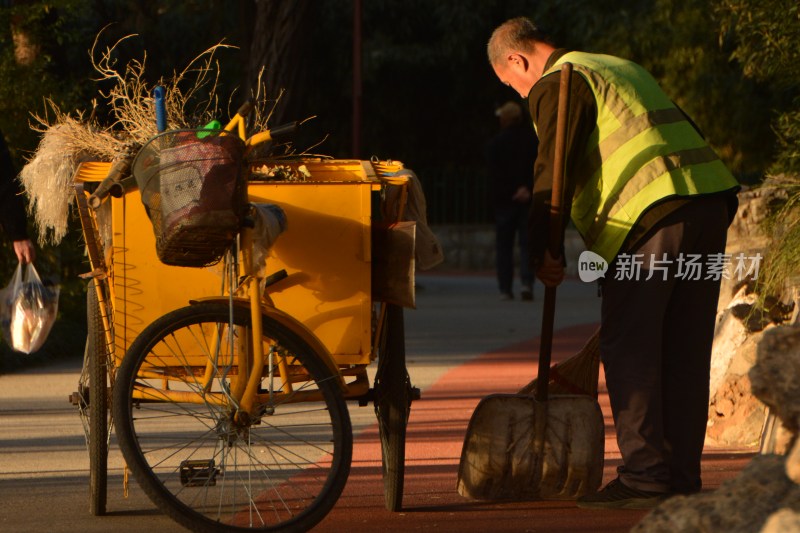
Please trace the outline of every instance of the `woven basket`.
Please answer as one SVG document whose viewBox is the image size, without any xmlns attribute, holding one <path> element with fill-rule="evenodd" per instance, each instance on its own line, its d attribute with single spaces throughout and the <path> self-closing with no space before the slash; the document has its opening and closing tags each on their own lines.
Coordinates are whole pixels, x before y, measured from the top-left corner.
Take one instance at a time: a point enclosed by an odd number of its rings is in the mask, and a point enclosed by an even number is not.
<svg viewBox="0 0 800 533">
<path fill-rule="evenodd" d="M 141 193 L 141 198 L 153 226 L 158 257 L 164 264 L 191 267 L 202 267 L 218 262 L 232 243 L 240 228 L 245 199 L 242 166 L 245 144 L 236 136 L 219 131 L 209 135 L 207 130 L 201 130 L 201 137 L 196 130 L 176 130 L 161 134 L 148 141 L 135 158 L 132 171 Z"/>
</svg>

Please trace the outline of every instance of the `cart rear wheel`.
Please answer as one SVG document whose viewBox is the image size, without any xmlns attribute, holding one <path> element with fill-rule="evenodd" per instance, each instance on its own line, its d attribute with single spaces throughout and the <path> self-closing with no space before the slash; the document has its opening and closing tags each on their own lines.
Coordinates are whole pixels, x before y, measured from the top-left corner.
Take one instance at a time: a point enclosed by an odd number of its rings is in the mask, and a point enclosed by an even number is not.
<svg viewBox="0 0 800 533">
<path fill-rule="evenodd" d="M 161 510 L 192 531 L 309 530 L 330 511 L 342 492 L 349 473 L 352 450 L 352 433 L 349 416 L 337 379 L 316 351 L 291 330 L 267 316 L 262 317 L 265 371 L 260 384 L 258 413 L 251 417 L 238 416 L 233 399 L 240 367 L 230 361 L 247 360 L 251 319 L 249 309 L 235 308 L 232 317 L 234 328 L 229 327 L 230 310 L 226 304 L 204 303 L 176 310 L 156 320 L 138 336 L 128 351 L 118 373 L 114 393 L 114 409 L 117 434 L 124 457 L 143 490 Z M 269 368 L 277 373 L 283 361 L 293 379 L 291 392 L 276 375 L 270 379 Z"/>
<path fill-rule="evenodd" d="M 382 461 L 385 501 L 387 509 L 394 512 L 401 510 L 403 497 L 406 430 L 412 397 L 411 385 L 405 362 L 404 320 L 402 307 L 387 303 L 386 320 L 384 331 L 385 337 L 379 346 L 378 367 L 374 385 L 375 393 L 375 405 L 382 451 Z"/>
<path fill-rule="evenodd" d="M 96 516 L 104 515 L 106 511 L 108 447 L 110 425 L 108 399 L 108 356 L 103 324 L 94 284 L 90 282 L 87 293 L 87 329 L 86 362 L 88 369 L 89 392 L 88 397 L 88 442 L 90 465 L 90 513 Z"/>
</svg>

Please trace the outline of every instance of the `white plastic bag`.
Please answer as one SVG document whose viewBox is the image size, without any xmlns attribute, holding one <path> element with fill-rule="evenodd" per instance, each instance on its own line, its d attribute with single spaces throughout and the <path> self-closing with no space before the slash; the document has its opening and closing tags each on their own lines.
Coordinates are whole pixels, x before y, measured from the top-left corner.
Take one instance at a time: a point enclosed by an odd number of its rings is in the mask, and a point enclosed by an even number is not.
<svg viewBox="0 0 800 533">
<path fill-rule="evenodd" d="M 23 266 L 20 262 L 11 281 L 0 293 L 0 322 L 3 328 L 4 338 L 9 346 L 16 351 L 28 354 L 35 352 L 43 345 L 56 319 L 60 288 L 55 285 L 45 285 L 31 262 Z"/>
</svg>

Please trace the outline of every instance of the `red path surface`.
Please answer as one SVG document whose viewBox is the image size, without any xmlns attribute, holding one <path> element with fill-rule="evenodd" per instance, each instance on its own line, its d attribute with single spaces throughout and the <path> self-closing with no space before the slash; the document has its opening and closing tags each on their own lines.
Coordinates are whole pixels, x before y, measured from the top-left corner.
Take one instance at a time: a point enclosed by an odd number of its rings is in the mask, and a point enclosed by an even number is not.
<svg viewBox="0 0 800 533">
<path fill-rule="evenodd" d="M 645 515 L 647 511 L 603 511 L 578 509 L 573 502 L 549 502 L 545 501 L 505 503 L 477 502 L 464 499 L 456 491 L 457 472 L 463 439 L 470 416 L 481 397 L 497 392 L 514 392 L 531 380 L 536 372 L 534 356 L 538 349 L 538 338 L 485 354 L 444 374 L 434 385 L 423 391 L 422 399 L 413 404 L 408 428 L 403 512 L 391 513 L 384 508 L 377 425 L 356 436 L 352 469 L 345 491 L 333 511 L 315 528 L 314 532 L 409 531 L 425 530 L 447 532 L 626 532 Z M 704 483 L 707 490 L 714 490 L 723 481 L 735 476 L 752 456 L 752 450 L 711 449 L 707 447 L 704 459 Z M 584 325 L 556 331 L 553 349 L 553 362 L 562 361 L 578 351 L 598 325 Z M 599 402 L 607 420 L 604 484 L 614 477 L 619 460 L 601 366 Z"/>
</svg>

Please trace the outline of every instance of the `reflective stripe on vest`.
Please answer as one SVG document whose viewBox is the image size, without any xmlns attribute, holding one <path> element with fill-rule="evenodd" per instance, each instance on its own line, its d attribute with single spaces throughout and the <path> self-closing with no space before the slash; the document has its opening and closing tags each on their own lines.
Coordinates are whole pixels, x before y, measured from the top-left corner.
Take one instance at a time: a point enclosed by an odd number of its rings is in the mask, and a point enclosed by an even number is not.
<svg viewBox="0 0 800 533">
<path fill-rule="evenodd" d="M 572 52 L 563 55 L 542 77 L 556 73 L 564 62 L 572 62 L 574 70 L 586 80 L 596 99 L 598 111 L 597 126 L 590 136 L 586 152 L 579 162 L 567 162 L 570 179 L 577 179 L 571 215 L 588 248 L 611 262 L 617 254 L 630 230 L 649 207 L 665 198 L 705 194 L 735 189 L 739 184 L 712 150 L 646 71 L 630 61 L 610 56 Z"/>
</svg>

